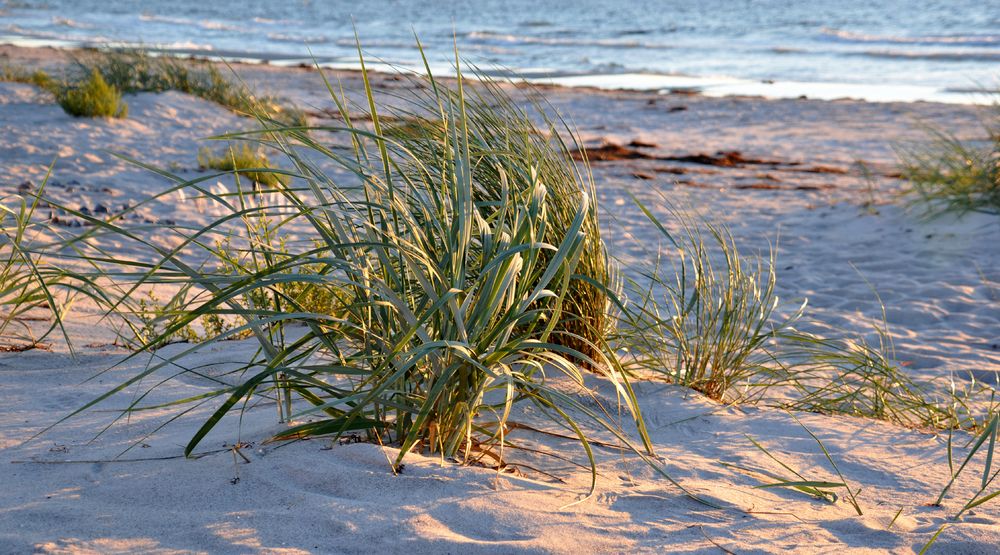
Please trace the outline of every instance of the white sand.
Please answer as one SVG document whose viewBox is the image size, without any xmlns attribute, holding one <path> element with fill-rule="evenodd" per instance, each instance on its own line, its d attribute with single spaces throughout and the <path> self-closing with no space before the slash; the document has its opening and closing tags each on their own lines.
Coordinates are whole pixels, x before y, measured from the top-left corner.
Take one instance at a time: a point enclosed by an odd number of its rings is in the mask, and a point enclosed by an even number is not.
<svg viewBox="0 0 1000 555">
<path fill-rule="evenodd" d="M 763 481 L 719 462 L 785 473 L 747 440 L 747 433 L 810 479 L 837 479 L 816 444 L 790 416 L 777 410 L 719 406 L 691 392 L 657 383 L 636 384 L 652 438 L 666 468 L 689 489 L 726 507 L 716 510 L 693 502 L 635 458 L 601 448 L 597 495 L 583 500 L 590 474 L 556 459 L 513 453 L 510 460 L 543 469 L 566 480 L 562 485 L 525 468 L 520 477 L 410 454 L 402 475 L 391 474 L 383 449 L 369 444 L 333 445 L 322 441 L 261 445 L 279 428 L 273 405 L 251 408 L 241 425 L 229 418 L 198 449 L 214 453 L 193 461 L 179 457 L 184 445 L 214 405 L 210 403 L 150 436 L 167 411 L 135 415 L 90 441 L 134 395 L 133 389 L 23 445 L 24 440 L 143 367 L 136 359 L 84 384 L 84 380 L 112 366 L 126 354 L 106 346 L 114 335 L 82 311 L 69 327 L 81 354 L 75 362 L 61 349 L 0 355 L 0 531 L 0 553 L 231 552 L 707 552 L 907 552 L 918 550 L 944 522 L 950 523 L 934 546 L 938 553 L 991 553 L 1000 548 L 1000 501 L 973 509 L 958 523 L 948 519 L 978 488 L 975 470 L 963 478 L 941 508 L 928 506 L 948 479 L 945 438 L 862 419 L 801 415 L 801 421 L 819 436 L 859 494 L 863 517 L 842 499 L 832 505 L 784 489 L 754 489 Z M 815 317 L 855 333 L 866 333 L 879 308 L 866 279 L 885 300 L 900 359 L 917 375 L 974 371 L 986 376 L 1000 371 L 1000 224 L 994 217 L 944 218 L 928 223 L 893 200 L 899 180 L 882 176 L 876 182 L 877 215 L 863 209 L 867 186 L 851 165 L 861 158 L 879 174 L 892 173 L 892 140 L 919 137 L 918 119 L 943 126 L 970 138 L 980 133 L 973 108 L 962 106 L 664 96 L 551 88 L 545 91 L 554 105 L 577 124 L 587 143 L 645 141 L 659 145 L 648 153 L 665 157 L 739 149 L 745 156 L 850 170 L 847 175 L 757 167 L 730 169 L 657 160 L 594 163 L 611 249 L 628 263 L 646 258 L 657 241 L 637 215 L 626 192 L 659 206 L 657 191 L 730 225 L 748 252 L 779 242 L 779 282 L 783 298 L 808 297 Z M 115 207 L 161 190 L 165 181 L 114 159 L 105 150 L 120 151 L 194 177 L 198 138 L 240 128 L 246 123 L 217 105 L 176 93 L 129 96 L 130 118 L 122 121 L 72 119 L 46 96 L 25 85 L 0 84 L 0 168 L 6 195 L 25 179 L 38 184 L 50 161 L 59 156 L 49 194 L 94 209 L 99 203 Z M 239 69 L 260 88 L 283 91 L 305 106 L 329 106 L 315 72 L 254 66 Z M 584 459 L 578 445 L 548 435 L 516 430 L 523 444 Z M 250 343 L 227 343 L 193 361 L 220 369 L 249 355 Z M 204 218 L 191 203 L 166 202 L 143 215 L 153 220 L 197 221 Z M 210 384 L 187 377 L 156 390 L 150 402 L 209 391 Z M 54 64 L 51 51 L 2 48 L 0 56 Z M 513 420 L 546 430 L 553 427 L 525 408 Z M 238 441 L 248 442 L 246 465 L 225 449 Z M 612 393 L 596 380 L 591 385 L 614 405 Z M 344 73 L 345 88 L 356 91 L 357 75 Z M 763 183 L 792 190 L 736 189 Z M 656 169 L 684 167 L 685 175 L 658 173 Z M 401 86 L 379 77 L 379 87 Z"/>
</svg>

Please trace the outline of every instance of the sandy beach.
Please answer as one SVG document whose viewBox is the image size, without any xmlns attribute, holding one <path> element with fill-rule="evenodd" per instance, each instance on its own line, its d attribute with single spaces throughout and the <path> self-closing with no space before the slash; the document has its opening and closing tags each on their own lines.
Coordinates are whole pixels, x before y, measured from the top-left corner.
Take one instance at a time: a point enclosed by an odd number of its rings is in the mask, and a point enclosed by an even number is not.
<svg viewBox="0 0 1000 555">
<path fill-rule="evenodd" d="M 201 443 L 196 460 L 183 457 L 183 446 L 214 408 L 210 402 L 159 429 L 174 412 L 168 407 L 132 414 L 93 439 L 142 388 L 136 386 L 32 439 L 33 435 L 141 370 L 148 362 L 115 345 L 116 330 L 85 302 L 66 323 L 77 350 L 75 358 L 57 338 L 45 349 L 0 354 L 0 553 L 626 553 L 917 552 L 944 526 L 931 553 L 992 553 L 1000 546 L 1000 505 L 995 500 L 950 518 L 981 486 L 975 468 L 956 482 L 942 507 L 931 505 L 950 477 L 947 432 L 906 428 L 874 420 L 717 403 L 676 384 L 640 380 L 633 384 L 657 454 L 673 478 L 720 509 L 695 502 L 599 431 L 597 493 L 587 496 L 591 473 L 580 465 L 581 447 L 527 406 L 516 405 L 511 420 L 524 425 L 513 431 L 525 447 L 564 455 L 569 461 L 523 451 L 513 453 L 508 471 L 466 465 L 411 452 L 398 475 L 388 465 L 396 449 L 366 442 L 317 440 L 266 443 L 279 429 L 273 403 L 254 403 L 240 419 L 230 415 Z M 816 327 L 870 337 L 883 302 L 898 361 L 913 377 L 996 380 L 1000 363 L 1000 219 L 983 213 L 928 219 L 902 199 L 895 146 L 925 138 L 928 126 L 968 139 L 982 138 L 982 106 L 928 103 L 870 103 L 854 100 L 769 99 L 542 87 L 516 94 L 540 94 L 574 126 L 589 150 L 604 238 L 626 276 L 637 277 L 642 264 L 664 245 L 636 207 L 633 196 L 670 223 L 666 202 L 729 227 L 744 253 L 776 252 L 778 297 L 793 304 L 805 298 Z M 47 196 L 95 215 L 140 201 L 168 186 L 166 179 L 111 155 L 123 154 L 191 179 L 203 174 L 196 157 L 209 136 L 252 128 L 253 123 L 212 102 L 174 91 L 126 95 L 130 114 L 124 120 L 72 118 L 44 91 L 26 84 L 0 82 L 0 159 L 2 196 L 36 189 L 53 163 Z M 330 95 L 316 70 L 236 63 L 233 68 L 255 91 L 280 95 L 304 109 L 311 125 L 332 125 Z M 831 504 L 785 488 L 761 488 L 761 473 L 783 473 L 781 465 L 754 446 L 754 440 L 811 480 L 834 480 L 838 476 L 809 430 L 817 435 L 856 494 L 861 516 L 842 494 Z M 195 226 L 213 216 L 201 206 L 170 195 L 132 215 L 133 220 Z M 215 345 L 183 361 L 215 377 L 252 355 L 256 343 L 244 339 Z M 68 62 L 60 50 L 1 46 L 0 62 L 57 70 Z M 153 405 L 210 391 L 213 382 L 185 374 L 158 387 L 144 402 Z M 350 97 L 360 100 L 363 89 L 359 72 L 330 72 Z M 390 74 L 374 74 L 373 87 L 383 94 L 404 93 L 408 83 Z M 584 387 L 612 407 L 617 405 L 615 390 L 593 375 Z M 954 432 L 955 459 L 963 459 L 974 433 Z M 73 216 L 57 216 L 67 234 L 81 224 Z M 167 346 L 157 357 L 182 351 L 181 344 Z M 565 390 L 579 396 L 578 386 L 567 381 Z"/>
</svg>

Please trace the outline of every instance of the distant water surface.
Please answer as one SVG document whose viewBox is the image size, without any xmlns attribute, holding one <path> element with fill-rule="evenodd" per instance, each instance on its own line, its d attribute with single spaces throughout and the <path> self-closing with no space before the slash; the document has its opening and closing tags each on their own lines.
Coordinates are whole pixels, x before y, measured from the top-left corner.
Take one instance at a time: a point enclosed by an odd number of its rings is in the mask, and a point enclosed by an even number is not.
<svg viewBox="0 0 1000 555">
<path fill-rule="evenodd" d="M 0 0 L 0 42 L 28 45 L 141 45 L 181 53 L 270 60 L 275 63 L 310 61 L 309 51 L 327 66 L 352 67 L 356 64 L 355 27 L 368 55 L 407 67 L 418 67 L 413 34 L 419 35 L 437 68 L 447 71 L 456 38 L 462 55 L 485 68 L 503 68 L 528 78 L 570 85 L 644 89 L 696 89 L 714 95 L 741 94 L 834 98 L 846 96 L 876 100 L 983 101 L 976 88 L 997 86 L 1000 75 L 1000 0 L 905 1 L 733 0 L 599 0 L 550 1 L 502 0 L 417 2 L 413 1 L 269 0 L 151 0 L 143 2 L 119 0 Z"/>
</svg>

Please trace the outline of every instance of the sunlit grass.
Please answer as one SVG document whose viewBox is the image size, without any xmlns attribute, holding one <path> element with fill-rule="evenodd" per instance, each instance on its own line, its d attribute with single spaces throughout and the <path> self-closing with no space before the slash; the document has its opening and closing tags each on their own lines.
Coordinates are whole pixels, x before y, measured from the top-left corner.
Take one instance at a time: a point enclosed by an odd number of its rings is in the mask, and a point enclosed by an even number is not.
<svg viewBox="0 0 1000 555">
<path fill-rule="evenodd" d="M 983 123 L 987 138 L 980 141 L 963 141 L 940 130 L 930 129 L 927 142 L 902 146 L 898 148 L 903 176 L 912 186 L 910 193 L 930 215 L 945 212 L 963 213 L 976 212 L 1000 215 L 1000 107 L 994 106 Z"/>
<path fill-rule="evenodd" d="M 35 250 L 39 241 L 38 236 L 44 227 L 34 218 L 41 201 L 39 196 L 11 195 L 0 200 L 0 350 L 22 350 L 36 347 L 51 333 L 62 326 L 61 317 L 63 306 L 56 302 L 53 290 L 61 280 L 61 272 L 47 264 Z M 31 321 L 40 319 L 29 317 L 32 310 L 42 310 L 46 314 L 41 319 L 47 323 L 42 330 L 32 328 Z M 44 192 L 44 181 L 38 193 Z"/>
<path fill-rule="evenodd" d="M 592 307 L 606 319 L 603 246 L 597 233 L 593 185 L 569 156 L 554 124 L 541 133 L 499 88 L 488 85 L 472 95 L 461 76 L 453 87 L 427 77 L 425 95 L 413 98 L 409 108 L 439 123 L 439 131 L 400 141 L 384 131 L 380 107 L 364 74 L 369 126 L 354 125 L 346 100 L 330 89 L 345 124 L 331 130 L 351 137 L 352 153 L 330 149 L 301 127 L 286 127 L 263 111 L 255 112 L 263 129 L 218 137 L 283 155 L 290 170 L 254 168 L 277 178 L 256 188 L 219 192 L 158 170 L 176 184 L 159 197 L 179 193 L 216 205 L 221 216 L 199 228 L 127 227 L 122 220 L 88 218 L 94 227 L 72 243 L 77 254 L 97 270 L 72 276 L 95 301 L 115 313 L 140 286 L 173 285 L 179 292 L 162 302 L 169 317 L 157 336 L 146 338 L 139 352 L 157 348 L 165 338 L 211 314 L 238 324 L 155 364 L 84 407 L 90 407 L 212 343 L 250 333 L 261 348 L 248 364 L 229 374 L 238 384 L 176 403 L 182 412 L 212 401 L 217 408 L 185 448 L 189 454 L 225 415 L 242 410 L 249 399 L 274 399 L 281 419 L 293 424 L 278 439 L 363 432 L 370 440 L 399 448 L 394 467 L 414 449 L 465 462 L 487 459 L 501 464 L 514 406 L 527 403 L 578 438 L 597 480 L 590 438 L 595 426 L 666 475 L 653 453 L 634 395 L 615 358 L 596 342 L 581 340 L 591 351 L 577 350 L 564 339 L 573 335 L 565 326 L 589 299 L 579 296 L 581 282 L 600 298 Z M 607 407 L 585 387 L 580 361 L 589 361 L 616 390 L 621 406 Z M 100 249 L 103 239 L 132 242 L 155 257 L 152 263 L 125 261 Z M 333 179 L 330 167 L 346 171 L 350 177 Z M 121 416 L 142 408 L 142 397 Z M 180 246 L 166 248 L 165 234 Z"/>
<path fill-rule="evenodd" d="M 255 183 L 273 187 L 280 184 L 287 184 L 288 176 L 279 174 L 269 171 L 271 167 L 268 157 L 258 146 L 244 142 L 237 145 L 230 145 L 217 154 L 209 147 L 204 147 L 198 151 L 198 165 L 203 169 L 211 169 L 234 172 Z"/>
</svg>

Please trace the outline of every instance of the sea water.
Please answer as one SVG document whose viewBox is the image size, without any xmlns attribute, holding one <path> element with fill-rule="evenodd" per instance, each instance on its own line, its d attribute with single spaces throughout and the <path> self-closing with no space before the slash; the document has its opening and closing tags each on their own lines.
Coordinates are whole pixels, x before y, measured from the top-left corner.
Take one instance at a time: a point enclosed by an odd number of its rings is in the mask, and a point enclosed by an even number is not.
<svg viewBox="0 0 1000 555">
<path fill-rule="evenodd" d="M 423 67 L 413 37 L 419 37 L 436 72 L 450 73 L 456 43 L 463 58 L 498 75 L 576 86 L 657 90 L 697 90 L 710 95 L 748 94 L 773 97 L 858 98 L 869 100 L 980 102 L 991 100 L 980 91 L 1000 85 L 1000 0 L 905 1 L 820 0 L 590 0 L 370 1 L 312 0 L 147 0 L 0 0 L 0 42 L 32 46 L 140 46 L 179 54 L 267 61 L 278 64 L 319 63 L 331 67 L 357 67 L 356 33 L 370 59 L 417 70 Z"/>
</svg>

